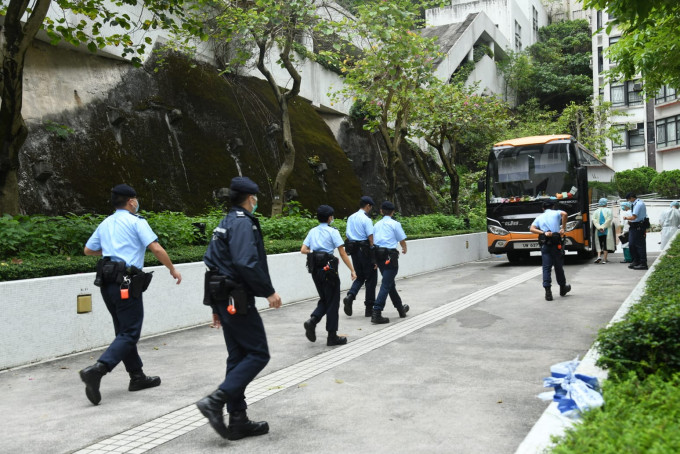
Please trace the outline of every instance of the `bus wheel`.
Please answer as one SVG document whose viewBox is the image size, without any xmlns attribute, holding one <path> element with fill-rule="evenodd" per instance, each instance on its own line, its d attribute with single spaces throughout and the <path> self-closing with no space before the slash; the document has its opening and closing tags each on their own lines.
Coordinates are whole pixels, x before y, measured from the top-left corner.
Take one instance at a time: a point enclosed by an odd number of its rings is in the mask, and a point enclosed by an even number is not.
<svg viewBox="0 0 680 454">
<path fill-rule="evenodd" d="M 513 264 L 518 264 L 525 260 L 529 257 L 529 253 L 527 252 L 508 252 L 507 255 L 509 262 Z"/>
</svg>

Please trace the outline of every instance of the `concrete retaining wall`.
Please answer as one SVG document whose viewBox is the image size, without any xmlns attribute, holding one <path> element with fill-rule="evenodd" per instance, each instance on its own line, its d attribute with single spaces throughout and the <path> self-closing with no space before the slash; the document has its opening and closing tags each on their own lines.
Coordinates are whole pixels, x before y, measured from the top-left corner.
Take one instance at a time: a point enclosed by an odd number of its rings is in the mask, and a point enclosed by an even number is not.
<svg viewBox="0 0 680 454">
<path fill-rule="evenodd" d="M 114 336 L 111 320 L 97 287 L 93 285 L 94 273 L 0 283 L 0 306 L 3 312 L 0 321 L 0 370 L 108 345 Z M 210 322 L 210 309 L 202 305 L 204 264 L 198 263 L 176 265 L 183 277 L 183 283 L 177 286 L 164 267 L 148 267 L 145 271 L 155 271 L 154 280 L 144 296 L 145 316 L 143 335 L 148 336 Z M 488 256 L 485 233 L 408 241 L 408 254 L 400 258 L 399 277 L 411 276 L 462 263 L 481 259 Z M 316 297 L 317 293 L 305 266 L 305 257 L 298 253 L 269 255 L 268 261 L 274 286 L 285 304 Z M 92 312 L 77 314 L 77 296 L 92 295 Z M 351 282 L 348 270 L 341 264 L 341 280 L 343 288 L 348 288 Z M 260 309 L 267 307 L 265 299 L 259 299 L 257 303 Z"/>
</svg>

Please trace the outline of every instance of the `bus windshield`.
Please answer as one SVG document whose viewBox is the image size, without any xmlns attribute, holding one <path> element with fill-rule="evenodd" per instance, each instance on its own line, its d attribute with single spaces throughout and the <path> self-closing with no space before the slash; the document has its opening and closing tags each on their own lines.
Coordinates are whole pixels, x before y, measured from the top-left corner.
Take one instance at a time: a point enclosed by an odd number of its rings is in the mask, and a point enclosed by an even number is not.
<svg viewBox="0 0 680 454">
<path fill-rule="evenodd" d="M 525 201 L 530 201 L 545 197 L 570 198 L 576 194 L 577 188 L 577 178 L 576 165 L 569 151 L 569 143 L 548 143 L 515 147 L 497 148 L 492 151 L 490 156 L 487 175 L 488 181 L 488 203 L 503 203 Z"/>
</svg>

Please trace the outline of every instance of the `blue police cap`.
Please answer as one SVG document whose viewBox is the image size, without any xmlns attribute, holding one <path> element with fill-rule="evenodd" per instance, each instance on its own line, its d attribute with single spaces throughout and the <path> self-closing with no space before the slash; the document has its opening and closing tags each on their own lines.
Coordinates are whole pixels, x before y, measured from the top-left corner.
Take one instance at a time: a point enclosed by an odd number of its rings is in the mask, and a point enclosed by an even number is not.
<svg viewBox="0 0 680 454">
<path fill-rule="evenodd" d="M 334 210 L 331 206 L 327 205 L 320 205 L 317 209 L 317 215 L 326 218 L 331 216 L 334 214 Z"/>
<path fill-rule="evenodd" d="M 372 206 L 376 205 L 375 204 L 372 198 L 368 196 L 362 196 L 360 200 L 361 205 L 369 204 Z"/>
<path fill-rule="evenodd" d="M 137 194 L 135 190 L 130 186 L 126 184 L 120 184 L 118 185 L 117 185 L 111 189 L 112 194 L 115 194 L 130 197 L 137 197 Z"/>
<path fill-rule="evenodd" d="M 232 178 L 230 186 L 230 190 L 243 193 L 250 194 L 256 194 L 259 192 L 259 188 L 257 184 L 247 177 L 239 177 L 241 176 Z"/>
<path fill-rule="evenodd" d="M 381 209 L 387 211 L 393 211 L 395 210 L 395 206 L 392 202 L 388 201 L 384 201 L 381 206 Z"/>
</svg>

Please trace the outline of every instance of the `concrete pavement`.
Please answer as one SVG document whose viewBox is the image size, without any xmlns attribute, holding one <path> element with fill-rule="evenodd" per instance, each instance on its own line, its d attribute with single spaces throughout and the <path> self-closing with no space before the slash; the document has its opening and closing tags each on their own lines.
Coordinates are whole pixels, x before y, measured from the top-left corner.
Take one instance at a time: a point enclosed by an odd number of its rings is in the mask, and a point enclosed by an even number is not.
<svg viewBox="0 0 680 454">
<path fill-rule="evenodd" d="M 513 453 L 548 405 L 536 398 L 552 364 L 582 355 L 589 349 L 598 330 L 608 322 L 644 273 L 628 270 L 616 253 L 608 265 L 597 265 L 567 257 L 566 275 L 574 290 L 566 297 L 544 301 L 538 259 L 524 266 L 510 266 L 504 258 L 493 258 L 396 281 L 403 300 L 412 307 L 406 319 L 400 319 L 389 303 L 384 315 L 390 317 L 390 324 L 375 326 L 359 310 L 350 318 L 341 313 L 339 333 L 349 336 L 348 346 L 326 348 L 322 322 L 317 329 L 317 343 L 307 342 L 302 325 L 317 302 L 310 300 L 262 312 L 273 359 L 247 392 L 250 418 L 270 422 L 269 435 L 232 442 L 220 439 L 195 409 L 192 403 L 214 390 L 223 378 L 226 353 L 221 332 L 206 326 L 144 339 L 138 344 L 147 373 L 162 376 L 161 387 L 134 393 L 127 392 L 128 377 L 122 365 L 102 380 L 102 403 L 95 407 L 87 401 L 77 371 L 93 362 L 101 351 L 80 354 L 0 373 L 0 411 L 4 417 L 0 451 L 16 453 L 53 452 L 213 453 L 222 451 L 260 453 L 374 452 Z M 198 303 L 196 311 L 207 310 Z"/>
</svg>

